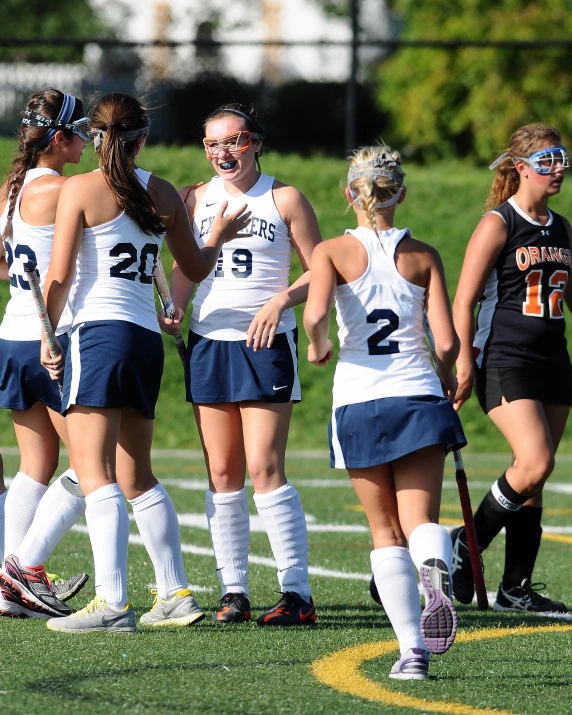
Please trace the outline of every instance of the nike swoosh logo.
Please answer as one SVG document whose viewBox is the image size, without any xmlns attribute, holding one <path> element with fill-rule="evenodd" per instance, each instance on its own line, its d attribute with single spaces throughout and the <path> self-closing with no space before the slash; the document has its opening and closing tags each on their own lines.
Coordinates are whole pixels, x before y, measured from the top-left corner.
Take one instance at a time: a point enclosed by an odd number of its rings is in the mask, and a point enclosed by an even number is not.
<svg viewBox="0 0 572 715">
<path fill-rule="evenodd" d="M 101 624 L 105 627 L 114 625 L 117 621 L 117 619 L 115 618 L 110 618 L 103 616 L 101 620 Z"/>
<path fill-rule="evenodd" d="M 287 385 L 277 387 L 274 385 L 273 386 L 273 390 L 275 391 L 287 388 L 289 386 Z"/>
<path fill-rule="evenodd" d="M 215 201 L 217 202 L 206 203 L 206 207 L 210 207 L 219 203 L 219 201 Z"/>
</svg>

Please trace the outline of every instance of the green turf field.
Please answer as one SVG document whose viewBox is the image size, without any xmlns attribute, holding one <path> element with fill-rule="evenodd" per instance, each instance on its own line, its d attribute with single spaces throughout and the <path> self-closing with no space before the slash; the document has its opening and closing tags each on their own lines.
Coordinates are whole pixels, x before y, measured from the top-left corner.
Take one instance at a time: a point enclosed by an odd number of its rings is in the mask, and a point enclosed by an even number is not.
<svg viewBox="0 0 572 715">
<path fill-rule="evenodd" d="M 397 213 L 398 225 L 410 227 L 415 237 L 433 244 L 443 256 L 451 298 L 454 293 L 467 241 L 482 212 L 492 175 L 486 168 L 450 161 L 423 167 L 408 164 L 405 158 L 404 167 L 407 174 L 408 197 Z M 323 236 L 327 238 L 338 235 L 352 225 L 352 213 L 345 215 L 345 204 L 340 191 L 340 182 L 347 173 L 346 161 L 315 156 L 280 155 L 270 150 L 262 161 L 264 171 L 294 185 L 304 192 L 316 211 Z M 290 433 L 290 449 L 327 448 L 327 421 L 331 407 L 331 386 L 334 364 L 318 369 L 305 360 L 307 341 L 301 330 L 299 345 L 303 401 L 295 408 Z M 199 441 L 190 406 L 185 403 L 182 373 L 176 351 L 165 336 L 166 361 L 155 430 L 155 446 L 166 448 L 198 448 Z M 200 148 L 151 146 L 145 148 L 140 160 L 142 166 L 169 180 L 177 187 L 210 178 L 210 169 Z M 502 437 L 472 398 L 460 414 L 472 451 L 502 451 L 508 448 Z M 15 444 L 10 414 L 0 410 L 0 444 Z M 550 204 L 555 209 L 572 218 L 572 193 L 566 183 L 561 195 Z M 10 140 L 0 139 L 0 174 L 4 174 L 10 162 L 14 146 Z M 81 167 L 67 167 L 65 171 L 88 171 L 96 167 L 93 149 L 87 146 Z M 568 427 L 560 450 L 572 454 L 572 431 Z M 4 305 L 8 294 L 8 285 L 0 285 L 0 307 Z M 168 273 L 171 261 L 164 248 L 163 261 Z M 298 323 L 301 328 L 301 309 L 297 309 Z M 335 335 L 335 321 L 332 319 L 331 336 Z M 300 269 L 294 260 L 293 275 Z M 569 337 L 572 328 L 569 320 Z"/>
<path fill-rule="evenodd" d="M 105 715 L 113 713 L 273 715 L 280 713 L 368 714 L 380 712 L 401 715 L 435 712 L 462 715 L 481 715 L 492 712 L 517 715 L 569 715 L 572 674 L 572 621 L 479 611 L 473 606 L 459 608 L 460 631 L 457 642 L 447 654 L 433 658 L 430 681 L 402 683 L 386 678 L 395 657 L 394 638 L 385 615 L 368 597 L 370 540 L 363 513 L 343 471 L 330 470 L 326 458 L 307 459 L 293 453 L 288 460 L 288 477 L 298 487 L 308 516 L 312 589 L 318 612 L 318 623 L 313 628 L 263 629 L 251 623 L 224 627 L 209 621 L 219 595 L 204 513 L 205 466 L 200 454 L 177 459 L 160 454 L 154 458 L 155 471 L 169 489 L 179 514 L 188 576 L 199 602 L 208 612 L 207 620 L 189 629 L 156 631 L 141 628 L 137 635 L 62 635 L 49 632 L 42 621 L 0 619 L 0 714 L 11 715 L 78 713 Z M 535 578 L 548 584 L 550 595 L 572 605 L 572 589 L 569 576 L 572 502 L 572 458 L 562 458 L 545 491 L 545 532 Z M 277 601 L 277 582 L 268 541 L 254 517 L 251 537 L 250 594 L 254 617 Z M 130 597 L 139 616 L 151 606 L 152 569 L 132 523 L 129 569 Z M 48 563 L 48 569 L 69 574 L 93 568 L 88 537 L 81 525 L 67 536 Z M 474 504 L 507 463 L 503 455 L 466 455 L 466 463 Z M 442 513 L 444 524 L 459 523 L 460 510 L 451 462 L 447 467 Z M 485 554 L 487 589 L 495 592 L 502 571 L 503 536 Z M 94 596 L 92 579 L 71 605 L 80 609 Z M 17 468 L 16 456 L 6 455 L 6 475 L 13 475 Z M 554 623 L 564 630 L 546 630 Z"/>
</svg>

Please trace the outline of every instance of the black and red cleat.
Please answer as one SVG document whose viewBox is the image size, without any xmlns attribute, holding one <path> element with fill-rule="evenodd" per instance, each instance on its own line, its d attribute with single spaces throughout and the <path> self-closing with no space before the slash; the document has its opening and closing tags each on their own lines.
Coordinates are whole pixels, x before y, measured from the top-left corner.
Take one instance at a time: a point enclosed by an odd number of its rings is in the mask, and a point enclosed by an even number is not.
<svg viewBox="0 0 572 715">
<path fill-rule="evenodd" d="M 280 626 L 303 625 L 313 625 L 316 619 L 316 611 L 312 599 L 308 602 L 303 599 L 296 592 L 286 592 L 281 594 L 279 602 L 271 609 L 257 618 L 258 625 L 276 625 Z"/>
<path fill-rule="evenodd" d="M 219 607 L 213 616 L 213 620 L 222 623 L 241 623 L 250 620 L 251 616 L 250 605 L 248 598 L 242 593 L 227 593 L 220 601 Z"/>
<path fill-rule="evenodd" d="M 0 573 L 0 585 L 4 591 L 9 593 L 27 611 L 26 615 L 36 613 L 44 617 L 50 617 L 67 616 L 71 614 L 71 609 L 54 595 L 51 583 L 43 567 L 34 567 L 27 568 L 21 565 L 17 557 L 12 555 L 6 558 L 3 565 L 3 569 Z"/>
</svg>

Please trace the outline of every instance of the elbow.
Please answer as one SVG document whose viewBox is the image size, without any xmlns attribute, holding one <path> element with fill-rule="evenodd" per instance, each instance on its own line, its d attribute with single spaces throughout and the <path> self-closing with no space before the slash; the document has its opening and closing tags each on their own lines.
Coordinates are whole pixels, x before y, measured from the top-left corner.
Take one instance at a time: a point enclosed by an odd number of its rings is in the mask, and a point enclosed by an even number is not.
<svg viewBox="0 0 572 715">
<path fill-rule="evenodd" d="M 304 312 L 303 320 L 303 324 L 306 331 L 307 332 L 317 328 L 323 323 L 327 316 L 321 311 L 309 310 L 307 308 Z"/>
<path fill-rule="evenodd" d="M 438 353 L 442 362 L 453 364 L 455 363 L 459 354 L 461 345 L 458 336 L 455 334 L 450 337 L 451 338 L 439 344 Z"/>
</svg>

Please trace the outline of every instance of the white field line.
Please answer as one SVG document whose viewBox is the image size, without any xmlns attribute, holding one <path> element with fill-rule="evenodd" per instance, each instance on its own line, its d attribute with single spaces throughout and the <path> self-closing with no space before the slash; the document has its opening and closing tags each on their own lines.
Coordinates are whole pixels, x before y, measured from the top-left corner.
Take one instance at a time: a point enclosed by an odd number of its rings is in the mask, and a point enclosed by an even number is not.
<svg viewBox="0 0 572 715">
<path fill-rule="evenodd" d="M 164 449 L 158 448 L 152 450 L 152 456 L 161 459 L 185 459 L 194 460 L 204 458 L 203 451 L 199 449 Z M 303 450 L 287 449 L 287 458 L 297 459 L 318 460 L 329 460 L 329 450 L 323 450 L 309 449 Z M 473 452 L 464 449 L 463 454 L 465 461 L 469 463 L 473 460 L 479 462 L 495 459 L 509 461 L 511 456 L 509 452 L 497 453 Z M 20 452 L 18 447 L 14 446 L 0 446 L 0 454 L 8 456 L 18 456 Z M 557 453 L 556 462 L 572 464 L 572 454 Z M 67 455 L 67 451 L 63 447 L 59 453 L 63 456 Z"/>
<path fill-rule="evenodd" d="M 371 578 L 371 574 L 366 574 L 325 569 L 321 567 L 309 566 L 308 571 L 310 575 L 340 579 L 369 581 Z M 182 543 L 181 546 L 183 553 L 189 553 L 200 556 L 215 557 L 212 548 L 201 547 L 191 544 Z M 270 567 L 276 569 L 277 567 L 273 559 L 249 554 L 249 563 Z M 138 535 L 130 534 L 128 542 L 135 545 L 144 546 L 142 538 Z M 83 525 L 75 525 L 71 530 L 86 534 L 88 533 L 87 527 Z"/>
</svg>

